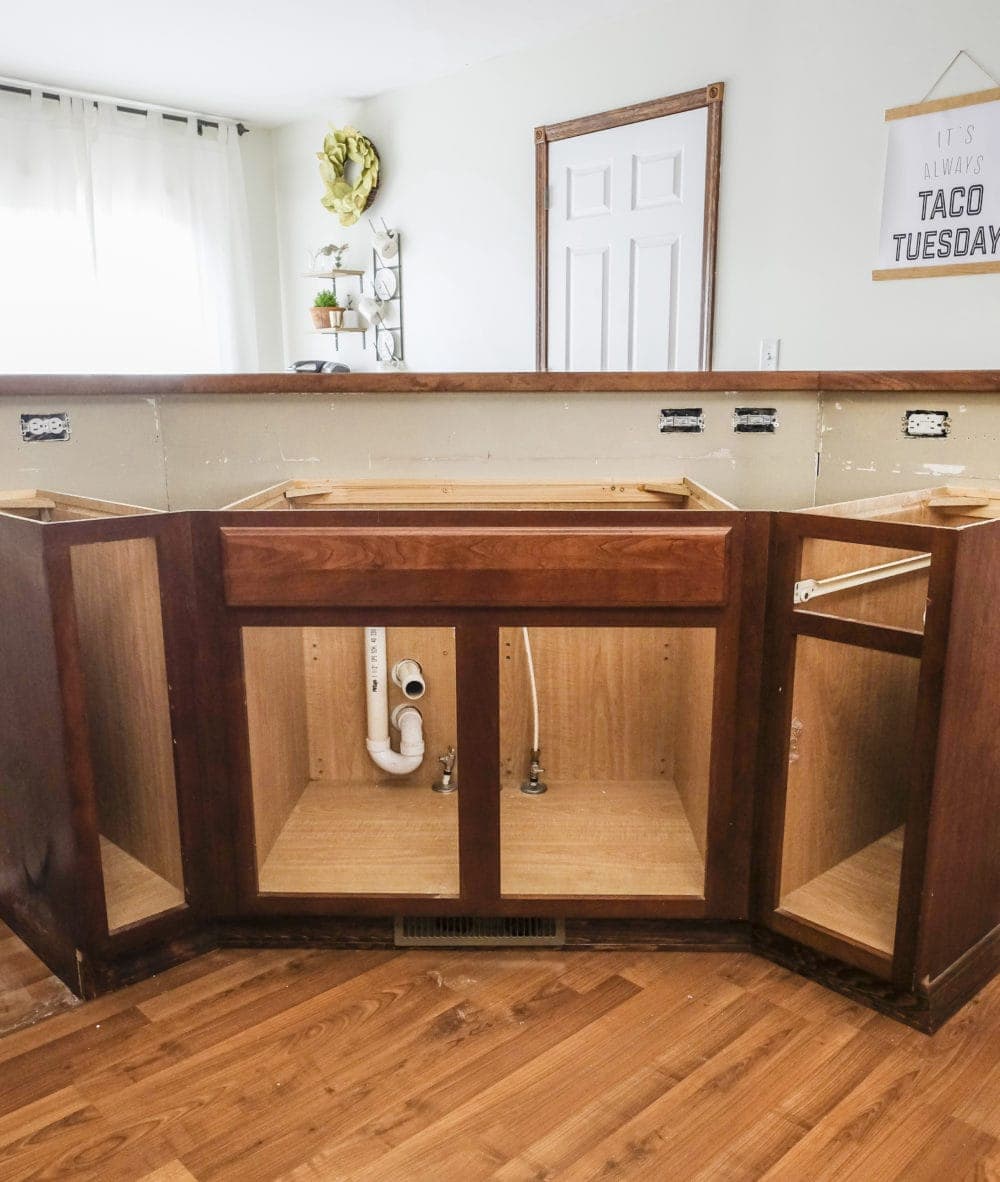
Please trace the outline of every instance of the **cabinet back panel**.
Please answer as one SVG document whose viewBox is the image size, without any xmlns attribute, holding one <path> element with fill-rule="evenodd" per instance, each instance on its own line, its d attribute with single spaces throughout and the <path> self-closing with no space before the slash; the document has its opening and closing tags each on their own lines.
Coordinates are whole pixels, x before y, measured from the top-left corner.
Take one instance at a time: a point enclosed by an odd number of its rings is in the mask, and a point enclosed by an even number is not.
<svg viewBox="0 0 1000 1182">
<path fill-rule="evenodd" d="M 303 628 L 303 654 L 309 742 L 309 775 L 311 779 L 372 782 L 403 785 L 431 783 L 441 770 L 436 760 L 450 745 L 457 748 L 455 638 L 453 629 L 444 627 L 391 627 L 386 630 L 387 673 L 400 659 L 413 658 L 421 664 L 427 689 L 424 697 L 413 702 L 424 719 L 425 758 L 420 768 L 407 776 L 391 776 L 377 768 L 367 753 L 366 680 L 363 629 L 359 627 Z M 405 700 L 402 691 L 389 680 L 389 711 Z M 393 745 L 398 747 L 398 735 L 392 730 Z"/>
</svg>

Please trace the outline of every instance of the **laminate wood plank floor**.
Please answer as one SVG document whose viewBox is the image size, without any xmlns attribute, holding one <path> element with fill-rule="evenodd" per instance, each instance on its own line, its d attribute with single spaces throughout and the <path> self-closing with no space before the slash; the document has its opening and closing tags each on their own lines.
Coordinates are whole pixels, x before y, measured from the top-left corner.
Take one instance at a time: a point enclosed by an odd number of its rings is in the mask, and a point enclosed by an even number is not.
<svg viewBox="0 0 1000 1182">
<path fill-rule="evenodd" d="M 831 1179 L 988 1182 L 1000 1178 L 1000 980 L 929 1039 L 750 954 L 547 951 L 218 950 L 147 981 L 0 1038 L 0 1178 L 151 1182 L 354 1180 L 397 1182 L 526 1182 L 545 1179 L 772 1180 L 803 1182 Z"/>
</svg>

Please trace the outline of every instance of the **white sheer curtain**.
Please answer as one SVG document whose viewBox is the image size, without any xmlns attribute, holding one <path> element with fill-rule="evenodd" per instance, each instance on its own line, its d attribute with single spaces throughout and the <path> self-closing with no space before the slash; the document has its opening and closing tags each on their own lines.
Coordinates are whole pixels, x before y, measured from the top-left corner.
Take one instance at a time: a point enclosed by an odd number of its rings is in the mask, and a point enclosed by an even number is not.
<svg viewBox="0 0 1000 1182">
<path fill-rule="evenodd" d="M 57 101 L 0 92 L 0 373 L 223 372 L 258 368 L 246 202 L 236 127 L 224 123 L 199 135 L 194 118 L 185 123 L 118 111 L 115 106 L 66 96 Z"/>
</svg>

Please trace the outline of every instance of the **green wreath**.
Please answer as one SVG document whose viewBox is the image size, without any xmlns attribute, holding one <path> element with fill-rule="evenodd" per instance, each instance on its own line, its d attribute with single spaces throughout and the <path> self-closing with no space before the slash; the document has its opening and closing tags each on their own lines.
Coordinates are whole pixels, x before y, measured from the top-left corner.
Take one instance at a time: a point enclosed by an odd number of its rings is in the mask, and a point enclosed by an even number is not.
<svg viewBox="0 0 1000 1182">
<path fill-rule="evenodd" d="M 348 226 L 355 224 L 374 198 L 379 182 L 379 158 L 370 140 L 352 127 L 337 129 L 332 128 L 324 140 L 322 152 L 317 153 L 320 174 L 326 188 L 321 204 L 331 212 L 337 214 L 341 225 Z M 353 186 L 343 178 L 348 159 L 360 165 L 359 175 Z"/>
</svg>

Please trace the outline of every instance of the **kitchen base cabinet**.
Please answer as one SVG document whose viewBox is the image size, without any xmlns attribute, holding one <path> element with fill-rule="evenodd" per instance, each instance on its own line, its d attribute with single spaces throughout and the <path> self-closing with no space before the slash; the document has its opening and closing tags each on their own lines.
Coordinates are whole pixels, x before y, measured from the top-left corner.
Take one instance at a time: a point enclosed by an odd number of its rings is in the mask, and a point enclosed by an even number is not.
<svg viewBox="0 0 1000 1182">
<path fill-rule="evenodd" d="M 1000 767 L 996 715 L 1000 638 L 992 592 L 1000 583 L 1000 492 L 942 488 L 794 513 L 743 513 L 700 486 L 678 478 L 646 484 L 532 486 L 289 481 L 219 512 L 161 513 L 35 489 L 0 495 L 0 916 L 78 993 L 89 997 L 220 945 L 393 947 L 397 923 L 515 935 L 554 927 L 565 948 L 750 949 L 926 1031 L 936 1028 L 1000 968 Z"/>
<path fill-rule="evenodd" d="M 117 959 L 187 929 L 193 921 L 188 908 L 189 879 L 185 834 L 178 789 L 181 778 L 195 776 L 191 750 L 175 745 L 173 716 L 184 718 L 190 665 L 184 615 L 191 602 L 185 589 L 190 567 L 185 519 L 125 505 L 40 490 L 0 493 L 0 602 L 3 700 L 0 719 L 0 901 L 4 920 L 78 992 L 95 992 L 95 978 L 112 976 Z"/>
<path fill-rule="evenodd" d="M 940 488 L 775 516 L 772 549 L 760 812 L 758 923 L 772 932 L 888 985 L 929 1028 L 995 973 L 1000 953 L 1000 748 L 997 743 L 995 677 L 1000 661 L 1000 624 L 993 608 L 993 593 L 1000 580 L 1000 492 Z"/>
<path fill-rule="evenodd" d="M 330 481 L 290 482 L 195 522 L 200 569 L 222 568 L 203 583 L 204 649 L 218 643 L 220 697 L 230 706 L 223 746 L 237 813 L 229 916 L 496 915 L 745 920 L 748 914 L 750 803 L 763 594 L 766 518 L 739 512 L 696 484 L 679 479 L 657 484 L 589 486 L 345 485 Z M 422 756 L 407 763 L 403 717 L 420 717 Z M 398 670 L 405 665 L 420 671 L 412 693 Z M 375 666 L 369 660 L 372 635 L 383 647 Z"/>
</svg>

